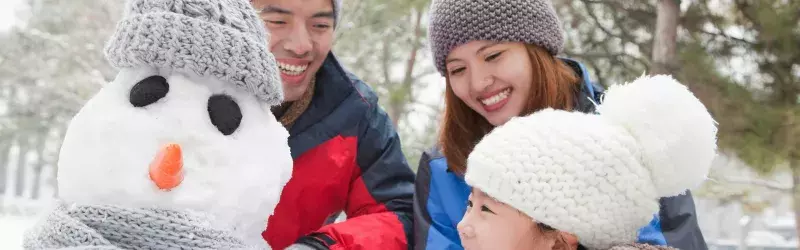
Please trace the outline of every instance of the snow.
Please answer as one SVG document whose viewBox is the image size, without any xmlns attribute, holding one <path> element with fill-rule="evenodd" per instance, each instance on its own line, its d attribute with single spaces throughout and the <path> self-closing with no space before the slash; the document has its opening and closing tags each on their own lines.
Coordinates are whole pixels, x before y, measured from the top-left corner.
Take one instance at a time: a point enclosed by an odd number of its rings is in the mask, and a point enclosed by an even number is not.
<svg viewBox="0 0 800 250">
<path fill-rule="evenodd" d="M 796 249 L 798 243 L 796 239 L 788 240 L 779 235 L 772 232 L 767 231 L 763 231 L 757 230 L 749 233 L 746 239 L 746 244 L 750 247 L 760 248 L 779 249 Z M 714 245 L 723 246 L 737 246 L 740 244 L 739 240 L 729 239 L 723 239 L 721 240 L 717 240 L 710 242 Z"/>
<path fill-rule="evenodd" d="M 22 249 L 22 241 L 24 232 L 36 223 L 40 216 L 45 215 L 42 213 L 48 206 L 52 205 L 53 200 L 49 199 L 32 200 L 25 198 L 19 198 L 2 195 L 0 195 L 1 204 L 0 211 L 0 249 L 5 250 L 11 250 Z"/>
<path fill-rule="evenodd" d="M 216 219 L 212 222 L 220 227 L 232 229 L 249 240 L 263 244 L 262 232 L 279 199 L 283 187 L 291 177 L 292 161 L 288 145 L 288 132 L 274 117 L 267 106 L 258 101 L 255 96 L 220 80 L 151 68 L 122 69 L 116 79 L 98 92 L 79 112 L 70 123 L 61 149 L 57 173 L 59 193 L 64 201 L 82 204 L 106 204 L 133 207 L 151 207 L 206 212 Z M 149 165 L 160 148 L 167 143 L 175 143 L 181 146 L 184 178 L 180 185 L 168 191 L 159 190 L 148 175 Z M 208 105 L 209 97 L 216 94 L 227 94 L 237 102 L 242 114 L 241 123 L 232 135 L 225 136 L 213 125 L 209 116 Z M 167 95 L 151 105 L 135 108 L 129 101 L 130 90 L 139 81 L 152 75 L 160 75 L 167 79 L 169 86 Z"/>
<path fill-rule="evenodd" d="M 766 225 L 767 227 L 775 229 L 794 229 L 795 227 L 795 218 L 790 214 L 791 215 L 782 216 L 775 218 L 774 219 L 767 222 Z"/>
<path fill-rule="evenodd" d="M 22 239 L 24 231 L 28 228 L 34 225 L 36 221 L 36 217 L 32 216 L 25 216 L 0 214 L 0 249 L 7 250 L 11 250 L 22 249 Z"/>
<path fill-rule="evenodd" d="M 0 32 L 4 31 L 10 28 L 15 25 L 18 21 L 16 14 L 18 8 L 22 2 L 21 0 L 4 0 L 0 2 Z"/>
</svg>

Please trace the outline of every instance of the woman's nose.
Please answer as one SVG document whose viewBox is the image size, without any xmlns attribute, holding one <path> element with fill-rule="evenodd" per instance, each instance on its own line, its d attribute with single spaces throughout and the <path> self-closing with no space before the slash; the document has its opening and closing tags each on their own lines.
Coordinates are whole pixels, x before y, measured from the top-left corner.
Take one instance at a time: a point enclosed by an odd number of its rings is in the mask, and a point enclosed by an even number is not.
<svg viewBox="0 0 800 250">
<path fill-rule="evenodd" d="M 477 91 L 479 92 L 484 90 L 488 87 L 493 84 L 495 79 L 494 79 L 493 75 L 485 70 L 473 70 L 472 74 L 472 80 L 471 78 L 473 90 Z"/>
</svg>

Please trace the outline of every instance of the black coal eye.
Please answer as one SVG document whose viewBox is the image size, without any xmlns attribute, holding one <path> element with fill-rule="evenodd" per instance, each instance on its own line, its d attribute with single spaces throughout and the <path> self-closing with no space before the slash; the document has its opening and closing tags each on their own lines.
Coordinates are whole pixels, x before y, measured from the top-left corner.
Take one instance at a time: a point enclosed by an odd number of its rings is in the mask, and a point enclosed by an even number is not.
<svg viewBox="0 0 800 250">
<path fill-rule="evenodd" d="M 131 89 L 129 98 L 131 104 L 135 107 L 144 107 L 156 102 L 166 96 L 169 91 L 169 85 L 164 77 L 155 75 L 148 77 L 140 81 Z"/>
<path fill-rule="evenodd" d="M 208 108 L 209 116 L 213 125 L 217 127 L 220 132 L 225 135 L 229 135 L 236 131 L 240 124 L 242 119 L 242 114 L 239 106 L 230 96 L 219 94 L 210 97 L 208 103 Z"/>
</svg>

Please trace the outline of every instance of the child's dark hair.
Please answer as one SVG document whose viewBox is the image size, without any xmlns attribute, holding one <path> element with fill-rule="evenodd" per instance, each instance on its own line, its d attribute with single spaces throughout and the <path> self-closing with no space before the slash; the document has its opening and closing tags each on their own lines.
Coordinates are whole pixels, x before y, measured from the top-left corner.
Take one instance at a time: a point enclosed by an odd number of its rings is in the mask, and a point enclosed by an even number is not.
<svg viewBox="0 0 800 250">
<path fill-rule="evenodd" d="M 546 224 L 539 222 L 537 222 L 537 226 L 539 230 L 545 233 L 554 232 L 558 232 L 558 230 Z M 566 241 L 563 237 L 559 237 L 560 244 L 557 246 L 563 247 L 567 247 Z M 577 249 L 578 250 L 587 250 L 587 248 L 582 245 L 578 244 Z"/>
<path fill-rule="evenodd" d="M 543 232 L 548 232 L 557 231 L 556 229 L 550 226 L 540 222 L 537 222 L 537 225 L 539 229 Z"/>
</svg>

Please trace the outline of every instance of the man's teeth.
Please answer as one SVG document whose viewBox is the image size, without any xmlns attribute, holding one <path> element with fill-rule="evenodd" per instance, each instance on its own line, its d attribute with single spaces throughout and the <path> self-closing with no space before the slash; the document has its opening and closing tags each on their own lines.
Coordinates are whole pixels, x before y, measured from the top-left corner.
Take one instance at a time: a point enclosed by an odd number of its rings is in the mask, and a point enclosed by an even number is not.
<svg viewBox="0 0 800 250">
<path fill-rule="evenodd" d="M 307 68 L 309 64 L 301 65 L 294 65 L 282 63 L 279 62 L 278 65 L 280 70 L 284 73 L 288 75 L 299 75 L 303 73 Z"/>
<path fill-rule="evenodd" d="M 511 89 L 507 89 L 495 95 L 485 99 L 481 100 L 481 102 L 485 105 L 492 105 L 504 100 L 509 97 L 509 96 Z"/>
</svg>

